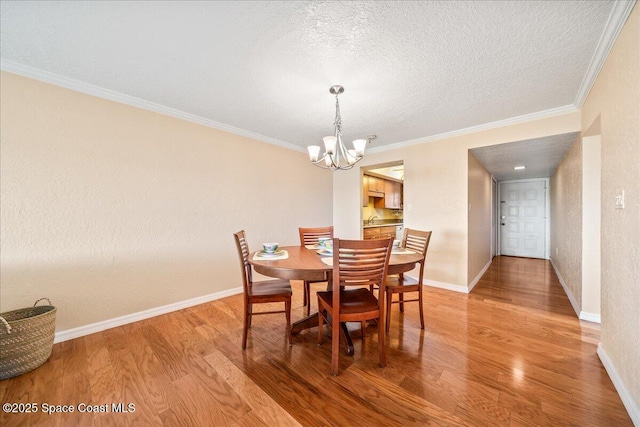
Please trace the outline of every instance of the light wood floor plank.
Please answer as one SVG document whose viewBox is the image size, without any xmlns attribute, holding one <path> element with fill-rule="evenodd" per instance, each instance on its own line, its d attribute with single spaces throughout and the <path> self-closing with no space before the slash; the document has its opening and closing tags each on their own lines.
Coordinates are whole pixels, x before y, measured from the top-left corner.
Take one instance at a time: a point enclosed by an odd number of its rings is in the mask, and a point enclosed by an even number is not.
<svg viewBox="0 0 640 427">
<path fill-rule="evenodd" d="M 497 257 L 470 295 L 425 287 L 425 330 L 420 329 L 416 304 L 407 304 L 402 314 L 394 304 L 387 344 L 387 368 L 378 367 L 376 326 L 367 326 L 365 341 L 360 339 L 359 324 L 351 327 L 355 350 L 354 356 L 340 355 L 340 376 L 331 376 L 330 330 L 325 328 L 323 346 L 316 345 L 317 328 L 297 334 L 291 347 L 286 341 L 283 315 L 254 317 L 246 351 L 241 351 L 242 319 L 242 295 L 237 295 L 54 345 L 51 359 L 35 371 L 0 382 L 0 398 L 3 402 L 78 404 L 135 403 L 136 413 L 77 414 L 20 414 L 0 413 L 0 426 L 105 426 L 237 426 L 420 425 L 455 426 L 459 425 L 524 426 L 633 426 L 596 353 L 600 335 L 599 325 L 578 320 L 548 260 Z M 294 282 L 292 320 L 303 318 L 301 283 Z M 316 292 L 325 287 L 321 284 L 312 286 L 312 301 Z"/>
<path fill-rule="evenodd" d="M 241 417 L 242 422 L 237 425 L 244 425 L 249 419 L 254 420 L 259 420 L 262 424 L 270 426 L 277 425 L 281 427 L 293 427 L 301 425 L 277 404 L 274 400 L 252 381 L 237 367 L 218 350 L 204 357 L 207 362 L 234 390 L 238 395 L 243 397 L 244 401 L 251 409 L 252 414 L 251 417 Z"/>
</svg>

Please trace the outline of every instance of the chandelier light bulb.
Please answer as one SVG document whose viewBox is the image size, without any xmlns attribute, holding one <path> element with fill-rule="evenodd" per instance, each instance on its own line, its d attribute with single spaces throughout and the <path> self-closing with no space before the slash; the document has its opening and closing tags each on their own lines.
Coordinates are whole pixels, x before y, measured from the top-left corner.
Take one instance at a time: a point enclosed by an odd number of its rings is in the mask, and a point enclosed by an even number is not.
<svg viewBox="0 0 640 427">
<path fill-rule="evenodd" d="M 327 136 L 323 138 L 323 139 L 325 147 L 325 150 L 327 154 L 334 154 L 336 146 L 337 140 L 338 139 L 334 136 Z"/>
<path fill-rule="evenodd" d="M 309 155 L 311 161 L 314 162 L 318 161 L 320 151 L 321 147 L 317 145 L 312 145 L 314 146 L 307 146 Z"/>
<path fill-rule="evenodd" d="M 357 139 L 353 141 L 354 151 L 356 156 L 361 158 L 364 154 L 364 152 L 367 141 L 366 139 Z"/>
</svg>

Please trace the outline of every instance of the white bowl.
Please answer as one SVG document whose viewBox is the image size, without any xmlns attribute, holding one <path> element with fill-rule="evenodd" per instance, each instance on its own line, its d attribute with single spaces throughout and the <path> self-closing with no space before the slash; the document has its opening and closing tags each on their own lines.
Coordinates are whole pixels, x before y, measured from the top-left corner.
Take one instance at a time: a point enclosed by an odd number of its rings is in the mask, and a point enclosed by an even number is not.
<svg viewBox="0 0 640 427">
<path fill-rule="evenodd" d="M 263 247 L 264 251 L 268 253 L 272 253 L 276 251 L 278 249 L 279 245 L 279 243 L 273 242 L 266 242 L 268 243 L 263 243 Z"/>
</svg>

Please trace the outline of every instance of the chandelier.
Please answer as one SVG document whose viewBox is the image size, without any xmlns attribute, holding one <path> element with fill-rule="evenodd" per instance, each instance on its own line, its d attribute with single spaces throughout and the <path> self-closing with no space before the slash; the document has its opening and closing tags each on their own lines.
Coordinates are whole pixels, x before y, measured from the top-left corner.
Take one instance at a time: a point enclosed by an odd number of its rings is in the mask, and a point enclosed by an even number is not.
<svg viewBox="0 0 640 427">
<path fill-rule="evenodd" d="M 353 149 L 346 149 L 341 137 L 342 133 L 341 118 L 338 96 L 345 91 L 341 85 L 335 85 L 330 88 L 329 92 L 335 95 L 336 101 L 336 112 L 334 124 L 334 135 L 323 137 L 325 149 L 324 153 L 320 158 L 320 151 L 321 147 L 317 145 L 308 146 L 308 150 L 311 162 L 316 166 L 334 171 L 351 169 L 355 164 L 363 158 L 366 144 L 377 137 L 375 135 L 369 136 L 365 139 L 357 139 L 353 141 Z"/>
</svg>

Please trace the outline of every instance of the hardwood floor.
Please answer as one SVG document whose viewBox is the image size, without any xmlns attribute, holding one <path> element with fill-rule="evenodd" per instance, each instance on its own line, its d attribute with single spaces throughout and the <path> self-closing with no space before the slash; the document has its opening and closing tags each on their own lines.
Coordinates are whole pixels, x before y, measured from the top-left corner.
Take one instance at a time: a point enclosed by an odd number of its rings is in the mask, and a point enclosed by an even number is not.
<svg viewBox="0 0 640 427">
<path fill-rule="evenodd" d="M 37 403 L 38 413 L 0 414 L 0 426 L 93 426 L 215 426 L 405 426 L 409 425 L 530 426 L 633 426 L 597 355 L 599 325 L 578 321 L 548 261 L 498 256 L 470 295 L 426 287 L 425 330 L 421 332 L 415 304 L 407 304 L 403 316 L 394 305 L 388 339 L 387 368 L 378 367 L 376 327 L 368 326 L 366 340 L 359 340 L 359 325 L 354 325 L 355 356 L 340 355 L 340 376 L 332 377 L 329 331 L 322 347 L 316 346 L 317 332 L 315 328 L 294 336 L 293 347 L 287 346 L 283 315 L 255 317 L 245 353 L 241 350 L 242 322 L 242 297 L 238 295 L 55 345 L 50 361 L 34 371 L 0 383 L 0 402 Z M 303 316 L 302 282 L 294 283 L 293 320 Z M 74 405 L 74 413 L 43 414 L 44 405 Z M 107 405 L 109 412 L 78 412 L 82 405 Z M 135 412 L 115 412 L 110 404 L 133 404 Z"/>
</svg>

